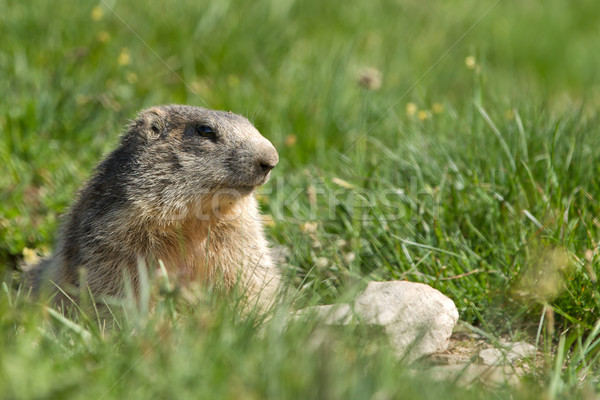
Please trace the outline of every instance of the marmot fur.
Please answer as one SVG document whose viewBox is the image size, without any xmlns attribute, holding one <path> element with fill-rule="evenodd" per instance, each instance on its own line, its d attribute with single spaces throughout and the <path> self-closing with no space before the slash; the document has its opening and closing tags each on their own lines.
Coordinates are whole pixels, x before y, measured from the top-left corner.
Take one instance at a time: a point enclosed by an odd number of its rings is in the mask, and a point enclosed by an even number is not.
<svg viewBox="0 0 600 400">
<path fill-rule="evenodd" d="M 280 285 L 280 273 L 273 264 L 254 195 L 254 189 L 268 181 L 271 169 L 278 164 L 278 153 L 272 144 L 260 134 L 247 119 L 233 113 L 180 105 L 168 105 L 144 109 L 129 126 L 116 149 L 99 164 L 90 180 L 80 191 L 76 200 L 64 217 L 59 231 L 54 254 L 29 271 L 29 280 L 35 293 L 42 289 L 56 292 L 56 285 L 68 293 L 85 283 L 95 298 L 125 296 L 126 279 L 130 279 L 132 289 L 139 290 L 139 265 L 155 266 L 162 260 L 168 272 L 183 280 L 191 280 L 232 288 L 239 282 L 245 293 L 262 304 L 270 304 Z M 58 291 L 56 298 L 65 300 Z"/>
</svg>

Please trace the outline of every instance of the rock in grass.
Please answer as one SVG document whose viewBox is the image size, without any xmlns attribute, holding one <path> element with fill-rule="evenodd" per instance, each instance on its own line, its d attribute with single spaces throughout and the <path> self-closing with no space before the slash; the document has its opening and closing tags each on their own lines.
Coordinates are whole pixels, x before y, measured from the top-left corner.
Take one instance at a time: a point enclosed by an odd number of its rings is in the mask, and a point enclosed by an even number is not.
<svg viewBox="0 0 600 400">
<path fill-rule="evenodd" d="M 300 311 L 297 315 L 316 314 L 326 325 L 345 325 L 353 323 L 361 323 L 380 327 L 388 334 L 394 352 L 398 357 L 411 361 L 423 356 L 446 350 L 454 327 L 458 319 L 458 312 L 453 301 L 437 290 L 424 284 L 401 281 L 391 281 L 387 282 L 371 282 L 363 292 L 357 296 L 352 304 L 343 304 L 309 307 Z"/>
<path fill-rule="evenodd" d="M 426 355 L 445 350 L 448 346 L 452 331 L 458 319 L 458 311 L 453 301 L 434 288 L 424 284 L 402 281 L 392 281 L 388 282 L 370 282 L 365 291 L 354 300 L 354 311 L 363 323 L 382 326 L 389 336 L 397 356 L 411 361 Z"/>
<path fill-rule="evenodd" d="M 516 342 L 514 343 L 503 343 L 503 349 L 493 348 L 484 349 L 479 354 L 479 361 L 486 365 L 492 366 L 506 362 L 513 363 L 518 360 L 529 357 L 534 357 L 536 353 L 536 347 L 526 342 Z"/>
</svg>

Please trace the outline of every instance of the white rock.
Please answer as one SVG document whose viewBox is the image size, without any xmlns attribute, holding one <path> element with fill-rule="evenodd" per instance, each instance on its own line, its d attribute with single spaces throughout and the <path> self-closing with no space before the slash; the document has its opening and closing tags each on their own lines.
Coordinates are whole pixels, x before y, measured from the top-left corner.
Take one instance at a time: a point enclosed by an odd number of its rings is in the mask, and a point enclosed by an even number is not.
<svg viewBox="0 0 600 400">
<path fill-rule="evenodd" d="M 380 326 L 389 336 L 396 355 L 406 360 L 411 361 L 426 355 L 443 351 L 447 349 L 452 331 L 458 319 L 458 312 L 452 300 L 445 296 L 437 290 L 423 284 L 403 281 L 392 281 L 388 282 L 370 282 L 364 292 L 357 296 L 352 304 L 339 304 L 308 307 L 297 312 L 294 318 L 299 318 L 306 315 L 315 314 L 327 325 L 342 325 L 358 323 Z"/>
<path fill-rule="evenodd" d="M 530 357 L 534 357 L 536 354 L 536 348 L 534 345 L 524 342 L 517 342 L 510 344 L 510 350 L 506 358 L 511 362 L 524 358 Z"/>
<path fill-rule="evenodd" d="M 498 349 L 494 348 L 487 348 L 489 349 L 484 349 L 480 351 L 479 356 L 481 363 L 492 366 L 498 364 L 503 358 L 502 352 Z"/>
<path fill-rule="evenodd" d="M 515 342 L 513 343 L 502 343 L 504 349 L 491 348 L 480 351 L 479 356 L 481 363 L 488 365 L 497 365 L 504 361 L 512 363 L 523 358 L 536 356 L 536 347 L 526 342 Z"/>
<path fill-rule="evenodd" d="M 365 291 L 356 298 L 354 304 L 354 312 L 362 323 L 382 326 L 389 336 L 397 356 L 402 357 L 410 361 L 432 353 L 443 351 L 447 349 L 452 331 L 458 319 L 458 312 L 453 301 L 437 290 L 424 284 L 401 281 L 392 281 L 388 282 L 370 282 Z"/>
</svg>

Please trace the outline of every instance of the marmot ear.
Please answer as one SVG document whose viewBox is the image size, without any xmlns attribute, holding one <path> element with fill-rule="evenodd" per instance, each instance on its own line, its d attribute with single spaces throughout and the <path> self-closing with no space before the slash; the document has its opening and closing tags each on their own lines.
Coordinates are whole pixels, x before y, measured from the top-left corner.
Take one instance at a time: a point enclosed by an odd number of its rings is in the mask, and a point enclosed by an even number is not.
<svg viewBox="0 0 600 400">
<path fill-rule="evenodd" d="M 143 124 L 143 129 L 145 136 L 149 139 L 157 139 L 161 136 L 165 134 L 167 129 L 166 118 L 166 112 L 161 109 L 157 107 L 153 107 L 148 109 L 141 112 L 140 115 L 139 120 L 141 120 Z"/>
</svg>

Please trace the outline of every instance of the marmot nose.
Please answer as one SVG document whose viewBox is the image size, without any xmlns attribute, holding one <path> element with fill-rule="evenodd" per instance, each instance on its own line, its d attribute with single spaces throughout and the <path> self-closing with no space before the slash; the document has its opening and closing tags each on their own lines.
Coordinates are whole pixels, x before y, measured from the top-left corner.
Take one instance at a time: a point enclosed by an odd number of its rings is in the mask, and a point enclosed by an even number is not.
<svg viewBox="0 0 600 400">
<path fill-rule="evenodd" d="M 263 148 L 257 160 L 260 168 L 266 173 L 268 172 L 276 166 L 279 160 L 278 154 L 275 148 L 269 143 Z"/>
</svg>

